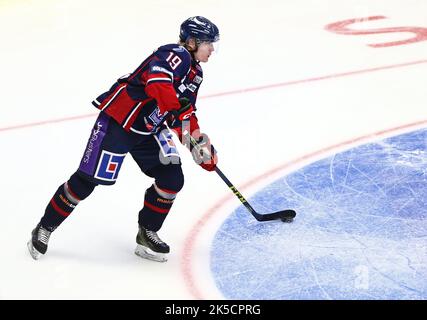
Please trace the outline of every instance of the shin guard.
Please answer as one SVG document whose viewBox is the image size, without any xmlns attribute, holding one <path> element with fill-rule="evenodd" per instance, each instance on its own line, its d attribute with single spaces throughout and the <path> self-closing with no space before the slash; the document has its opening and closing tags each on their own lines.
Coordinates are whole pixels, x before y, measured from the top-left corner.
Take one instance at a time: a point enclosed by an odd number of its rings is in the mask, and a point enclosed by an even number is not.
<svg viewBox="0 0 427 320">
<path fill-rule="evenodd" d="M 140 226 L 142 226 L 148 230 L 157 232 L 161 227 L 169 212 L 173 204 L 174 200 L 176 196 L 176 192 L 168 190 L 161 189 L 154 184 L 146 190 L 145 197 L 144 205 L 143 209 L 139 213 L 139 218 L 138 222 Z"/>
<path fill-rule="evenodd" d="M 71 214 L 80 201 L 84 199 L 90 195 L 96 186 L 97 185 L 82 178 L 75 172 L 68 181 L 59 187 L 50 201 L 46 208 L 45 213 L 40 222 L 43 227 L 52 232 Z"/>
</svg>

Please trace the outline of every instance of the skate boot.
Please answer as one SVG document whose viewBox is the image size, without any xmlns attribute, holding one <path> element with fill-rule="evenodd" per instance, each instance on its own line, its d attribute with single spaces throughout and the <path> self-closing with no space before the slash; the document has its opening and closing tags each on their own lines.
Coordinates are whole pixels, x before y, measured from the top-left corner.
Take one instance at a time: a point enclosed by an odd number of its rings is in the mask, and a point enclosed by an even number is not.
<svg viewBox="0 0 427 320">
<path fill-rule="evenodd" d="M 135 250 L 135 254 L 143 258 L 149 259 L 154 261 L 163 262 L 167 261 L 167 257 L 166 255 L 170 250 L 169 246 L 159 238 L 156 232 L 148 230 L 143 227 L 139 226 L 139 231 L 136 238 L 137 246 Z"/>
<path fill-rule="evenodd" d="M 39 223 L 32 232 L 32 236 L 30 240 L 28 241 L 27 246 L 32 257 L 32 258 L 36 260 L 40 258 L 40 257 L 47 252 L 49 238 L 52 232 L 42 227 L 40 223 Z"/>
</svg>

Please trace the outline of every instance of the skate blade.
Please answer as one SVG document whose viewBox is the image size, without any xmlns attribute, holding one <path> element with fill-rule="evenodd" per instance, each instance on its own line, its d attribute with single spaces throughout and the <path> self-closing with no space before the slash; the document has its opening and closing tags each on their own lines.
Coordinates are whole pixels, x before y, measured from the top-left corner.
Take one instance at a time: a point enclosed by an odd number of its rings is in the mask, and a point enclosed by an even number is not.
<svg viewBox="0 0 427 320">
<path fill-rule="evenodd" d="M 32 244 L 32 242 L 30 239 L 27 243 L 27 246 L 30 254 L 34 260 L 38 260 L 43 254 L 36 250 Z"/>
<path fill-rule="evenodd" d="M 158 262 L 165 262 L 167 261 L 167 257 L 166 254 L 160 253 L 155 252 L 150 249 L 149 248 L 138 244 L 135 250 L 135 254 L 145 259 L 146 259 Z"/>
</svg>

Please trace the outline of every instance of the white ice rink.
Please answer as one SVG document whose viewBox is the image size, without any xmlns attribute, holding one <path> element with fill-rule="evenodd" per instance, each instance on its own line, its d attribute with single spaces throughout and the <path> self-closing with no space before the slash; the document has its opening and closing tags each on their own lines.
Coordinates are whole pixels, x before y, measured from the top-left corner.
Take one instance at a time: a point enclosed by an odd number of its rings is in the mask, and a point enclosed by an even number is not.
<svg viewBox="0 0 427 320">
<path fill-rule="evenodd" d="M 56 189 L 77 169 L 97 113 L 90 101 L 108 89 L 117 78 L 132 71 L 158 46 L 177 41 L 180 23 L 190 16 L 203 15 L 218 24 L 221 36 L 220 48 L 204 67 L 204 81 L 199 93 L 198 114 L 201 129 L 209 135 L 218 152 L 220 168 L 247 198 L 275 179 L 326 156 L 377 139 L 427 127 L 427 2 L 423 0 L 300 0 L 231 1 L 219 0 L 184 1 L 106 0 L 0 0 L 0 90 L 1 94 L 0 141 L 1 158 L 0 199 L 0 299 L 226 299 L 215 283 L 209 265 L 213 237 L 221 224 L 239 204 L 219 177 L 196 166 L 185 149 L 179 145 L 186 182 L 159 234 L 172 247 L 169 261 L 163 264 L 140 259 L 134 253 L 138 211 L 142 208 L 144 191 L 153 182 L 141 172 L 130 156 L 125 161 L 115 186 L 97 188 L 52 235 L 47 255 L 35 262 L 27 252 L 26 242 Z M 355 18 L 354 24 L 334 28 L 325 26 Z M 370 30 L 372 34 L 352 34 L 356 30 Z M 399 42 L 388 46 L 369 45 Z"/>
</svg>

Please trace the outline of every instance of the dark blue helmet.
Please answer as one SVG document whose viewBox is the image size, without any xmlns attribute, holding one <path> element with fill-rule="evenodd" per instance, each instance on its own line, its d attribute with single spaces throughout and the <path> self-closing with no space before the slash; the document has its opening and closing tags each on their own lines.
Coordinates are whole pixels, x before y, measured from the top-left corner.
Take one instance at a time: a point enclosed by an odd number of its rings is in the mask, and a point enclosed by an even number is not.
<svg viewBox="0 0 427 320">
<path fill-rule="evenodd" d="M 181 24 L 180 31 L 180 37 L 181 41 L 185 42 L 190 38 L 195 38 L 196 40 L 203 41 L 215 42 L 219 40 L 219 30 L 216 25 L 206 18 L 199 16 L 194 16 L 196 17 L 191 17 L 186 20 Z"/>
</svg>

